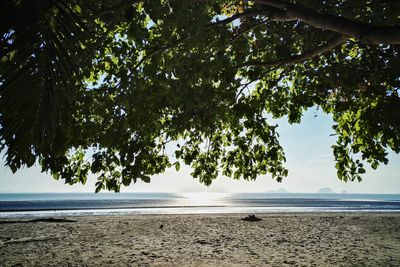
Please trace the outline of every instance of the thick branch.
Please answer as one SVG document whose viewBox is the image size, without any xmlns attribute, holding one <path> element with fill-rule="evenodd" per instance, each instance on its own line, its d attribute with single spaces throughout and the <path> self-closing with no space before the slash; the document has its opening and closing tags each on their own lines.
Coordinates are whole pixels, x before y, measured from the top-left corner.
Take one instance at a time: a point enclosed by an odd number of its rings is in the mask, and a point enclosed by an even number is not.
<svg viewBox="0 0 400 267">
<path fill-rule="evenodd" d="M 256 3 L 263 5 L 269 8 L 279 9 L 282 11 L 278 17 L 271 17 L 271 19 L 280 20 L 292 20 L 294 19 L 303 21 L 305 23 L 315 27 L 336 32 L 348 36 L 354 37 L 365 43 L 378 44 L 400 44 L 400 26 L 378 26 L 356 21 L 341 17 L 325 14 L 321 14 L 312 9 L 306 8 L 297 4 L 292 4 L 277 0 L 255 0 Z"/>
<path fill-rule="evenodd" d="M 339 37 L 334 38 L 324 45 L 319 46 L 315 49 L 306 51 L 302 54 L 289 57 L 270 62 L 247 62 L 241 65 L 242 66 L 254 66 L 269 67 L 267 68 L 287 65 L 292 65 L 297 63 L 302 62 L 320 55 L 326 52 L 330 51 L 342 43 L 347 40 L 347 38 L 343 36 L 339 36 Z"/>
</svg>

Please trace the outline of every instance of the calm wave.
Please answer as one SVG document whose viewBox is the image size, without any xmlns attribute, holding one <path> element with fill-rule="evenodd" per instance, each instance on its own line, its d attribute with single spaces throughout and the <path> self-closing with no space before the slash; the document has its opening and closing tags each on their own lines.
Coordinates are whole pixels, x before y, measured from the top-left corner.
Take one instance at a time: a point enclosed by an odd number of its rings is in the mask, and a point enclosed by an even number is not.
<svg viewBox="0 0 400 267">
<path fill-rule="evenodd" d="M 400 195 L 374 194 L 306 194 L 284 193 L 243 193 L 235 194 L 213 193 L 184 193 L 180 194 L 168 193 L 122 193 L 118 194 L 108 193 L 65 193 L 15 194 L 5 193 L 0 195 L 0 218 L 10 217 L 69 215 L 79 216 L 84 215 L 123 214 L 191 214 L 214 213 L 248 213 L 281 212 L 331 212 L 338 211 L 355 212 L 359 211 L 378 212 L 400 212 Z"/>
</svg>

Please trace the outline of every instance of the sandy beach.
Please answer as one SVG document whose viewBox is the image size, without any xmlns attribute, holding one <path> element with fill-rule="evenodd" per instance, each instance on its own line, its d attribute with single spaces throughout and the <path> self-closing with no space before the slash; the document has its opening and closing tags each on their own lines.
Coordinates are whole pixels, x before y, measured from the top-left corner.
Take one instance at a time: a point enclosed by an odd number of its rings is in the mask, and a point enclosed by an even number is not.
<svg viewBox="0 0 400 267">
<path fill-rule="evenodd" d="M 241 214 L 221 215 L 156 215 L 69 217 L 72 222 L 29 222 L 23 219 L 0 219 L 0 266 L 189 266 L 400 266 L 400 213 L 310 213 L 308 214 L 266 214 L 256 215 L 263 220 L 256 222 L 250 222 L 239 220 L 245 216 Z"/>
</svg>

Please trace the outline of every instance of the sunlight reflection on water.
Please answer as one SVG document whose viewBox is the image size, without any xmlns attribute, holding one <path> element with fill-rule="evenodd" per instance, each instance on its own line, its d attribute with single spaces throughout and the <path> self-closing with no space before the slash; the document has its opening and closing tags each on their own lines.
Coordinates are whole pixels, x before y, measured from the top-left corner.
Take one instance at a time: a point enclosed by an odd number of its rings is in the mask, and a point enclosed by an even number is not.
<svg viewBox="0 0 400 267">
<path fill-rule="evenodd" d="M 182 193 L 178 194 L 177 203 L 175 203 L 179 206 L 225 206 L 229 204 L 230 203 L 229 199 L 231 199 L 232 195 L 233 194 L 227 193 L 197 192 L 193 192 L 191 193 Z"/>
</svg>

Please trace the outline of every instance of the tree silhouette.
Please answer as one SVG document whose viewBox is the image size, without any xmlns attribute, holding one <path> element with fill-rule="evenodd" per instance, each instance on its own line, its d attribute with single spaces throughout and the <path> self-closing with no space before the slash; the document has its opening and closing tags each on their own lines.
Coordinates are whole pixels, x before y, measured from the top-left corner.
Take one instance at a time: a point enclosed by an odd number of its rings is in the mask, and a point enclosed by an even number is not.
<svg viewBox="0 0 400 267">
<path fill-rule="evenodd" d="M 97 175 L 96 191 L 104 189 L 119 191 L 121 185 L 128 185 L 138 179 L 149 182 L 150 176 L 162 172 L 173 164 L 178 171 L 182 161 L 193 168 L 192 176 L 208 186 L 219 175 L 255 180 L 259 174 L 271 174 L 278 182 L 289 173 L 284 166 L 285 156 L 278 139 L 277 127 L 268 118 L 286 117 L 290 123 L 300 123 L 302 112 L 315 105 L 334 118 L 333 130 L 338 140 L 333 146 L 338 178 L 345 181 L 361 180 L 365 162 L 375 169 L 381 163 L 387 164 L 387 150 L 400 151 L 400 100 L 399 96 L 400 74 L 400 4 L 395 1 L 348 1 L 344 0 L 324 1 L 307 0 L 203 1 L 154 0 L 140 1 L 58 1 L 54 0 L 8 1 L 1 2 L 0 69 L 0 144 L 6 155 L 6 164 L 14 171 L 24 166 L 32 166 L 38 159 L 43 169 L 70 184 L 78 182 L 85 183 L 89 172 Z"/>
</svg>

